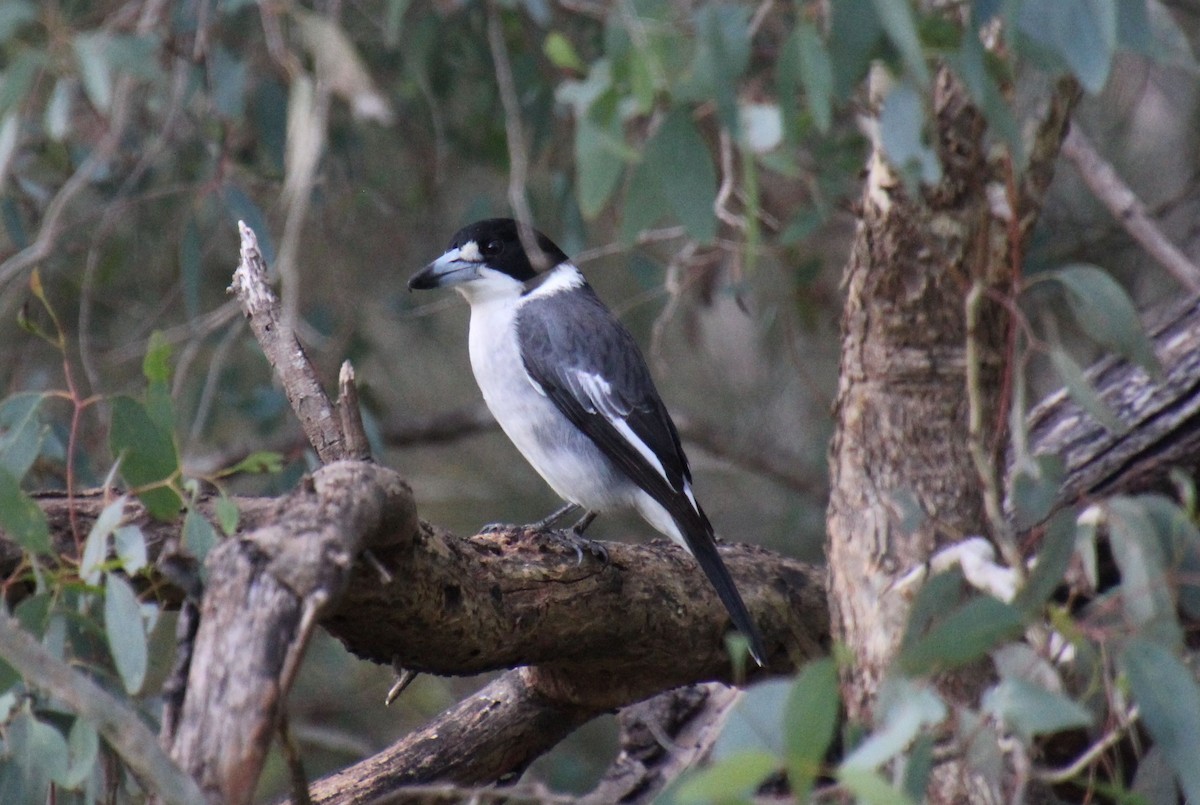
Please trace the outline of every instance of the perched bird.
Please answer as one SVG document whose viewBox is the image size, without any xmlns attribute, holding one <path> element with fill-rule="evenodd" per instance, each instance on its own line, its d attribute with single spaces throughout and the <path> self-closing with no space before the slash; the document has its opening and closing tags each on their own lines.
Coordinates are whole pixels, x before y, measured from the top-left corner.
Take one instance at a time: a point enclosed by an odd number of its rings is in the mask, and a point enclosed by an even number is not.
<svg viewBox="0 0 1200 805">
<path fill-rule="evenodd" d="M 633 507 L 654 528 L 688 550 L 697 559 L 760 666 L 766 657 L 761 637 L 718 552 L 713 528 L 693 493 L 690 469 L 676 428 L 659 395 L 635 340 L 595 293 L 576 266 L 548 237 L 530 229 L 523 240 L 515 220 L 489 219 L 469 225 L 455 234 L 444 254 L 410 279 L 409 289 L 455 288 L 470 304 L 469 355 L 475 378 L 495 419 L 523 456 L 568 505 L 534 525 L 543 528 L 576 507 L 586 512 L 572 532 L 578 538 L 597 513 Z"/>
</svg>

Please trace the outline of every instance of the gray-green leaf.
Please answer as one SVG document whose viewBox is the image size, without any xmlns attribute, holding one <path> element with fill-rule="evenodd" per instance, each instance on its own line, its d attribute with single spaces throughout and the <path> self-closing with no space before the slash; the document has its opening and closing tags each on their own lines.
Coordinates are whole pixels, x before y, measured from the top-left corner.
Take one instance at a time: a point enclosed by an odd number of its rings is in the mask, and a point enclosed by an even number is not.
<svg viewBox="0 0 1200 805">
<path fill-rule="evenodd" d="M 136 695 L 143 685 L 147 668 L 146 634 L 140 606 L 130 585 L 120 576 L 110 573 L 106 580 L 105 609 L 105 631 L 108 643 L 115 665 L 127 692 L 131 695 Z"/>
<path fill-rule="evenodd" d="M 1055 281 L 1063 287 L 1068 304 L 1077 323 L 1095 341 L 1143 367 L 1149 373 L 1156 375 L 1162 371 L 1154 352 L 1152 343 L 1143 330 L 1136 309 L 1123 287 L 1107 273 L 1094 265 L 1078 263 L 1063 266 L 1048 273 L 1046 277 Z"/>
<path fill-rule="evenodd" d="M 1200 746 L 1200 692 L 1193 672 L 1170 651 L 1159 643 L 1139 637 L 1130 639 L 1121 655 L 1121 661 L 1146 728 L 1166 756 L 1188 801 L 1200 803 L 1200 763 L 1196 763 Z"/>
</svg>

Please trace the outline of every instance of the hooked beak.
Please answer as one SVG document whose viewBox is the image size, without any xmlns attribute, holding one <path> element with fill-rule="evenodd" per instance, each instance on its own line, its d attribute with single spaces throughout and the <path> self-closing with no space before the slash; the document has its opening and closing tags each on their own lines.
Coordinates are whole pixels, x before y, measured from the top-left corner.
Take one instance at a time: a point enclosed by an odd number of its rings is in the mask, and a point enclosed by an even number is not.
<svg viewBox="0 0 1200 805">
<path fill-rule="evenodd" d="M 458 285 L 478 278 L 481 260 L 470 258 L 479 254 L 477 248 L 472 252 L 467 247 L 451 249 L 409 279 L 408 286 L 410 290 L 421 290 Z"/>
</svg>

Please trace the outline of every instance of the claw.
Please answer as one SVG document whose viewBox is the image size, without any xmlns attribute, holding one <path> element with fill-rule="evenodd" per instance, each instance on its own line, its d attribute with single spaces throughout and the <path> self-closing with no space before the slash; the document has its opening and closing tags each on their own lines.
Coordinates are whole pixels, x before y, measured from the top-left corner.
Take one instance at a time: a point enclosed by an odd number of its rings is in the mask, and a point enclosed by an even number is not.
<svg viewBox="0 0 1200 805">
<path fill-rule="evenodd" d="M 576 565 L 582 565 L 584 557 L 584 550 L 603 563 L 607 563 L 609 559 L 608 551 L 601 543 L 582 536 L 572 529 L 570 530 L 557 530 L 543 532 L 546 537 L 553 541 L 573 550 L 576 554 L 577 560 Z"/>
</svg>

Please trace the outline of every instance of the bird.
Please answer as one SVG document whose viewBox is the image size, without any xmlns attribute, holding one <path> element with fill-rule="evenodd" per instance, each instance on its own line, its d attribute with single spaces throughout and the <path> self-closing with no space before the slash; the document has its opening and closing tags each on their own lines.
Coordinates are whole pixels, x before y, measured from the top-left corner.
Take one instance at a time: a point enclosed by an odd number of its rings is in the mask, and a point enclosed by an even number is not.
<svg viewBox="0 0 1200 805">
<path fill-rule="evenodd" d="M 566 505 L 529 527 L 543 529 L 575 510 L 585 513 L 570 533 L 582 540 L 583 531 L 600 513 L 631 508 L 659 532 L 684 548 L 696 559 L 760 667 L 767 657 L 762 637 L 718 551 L 714 529 L 694 494 L 690 468 L 676 427 L 655 386 L 645 360 L 633 336 L 603 302 L 568 256 L 547 236 L 510 218 L 491 218 L 468 225 L 455 234 L 443 254 L 409 279 L 410 291 L 452 287 L 470 304 L 469 355 L 474 376 L 490 411 L 511 442 Z"/>
</svg>

